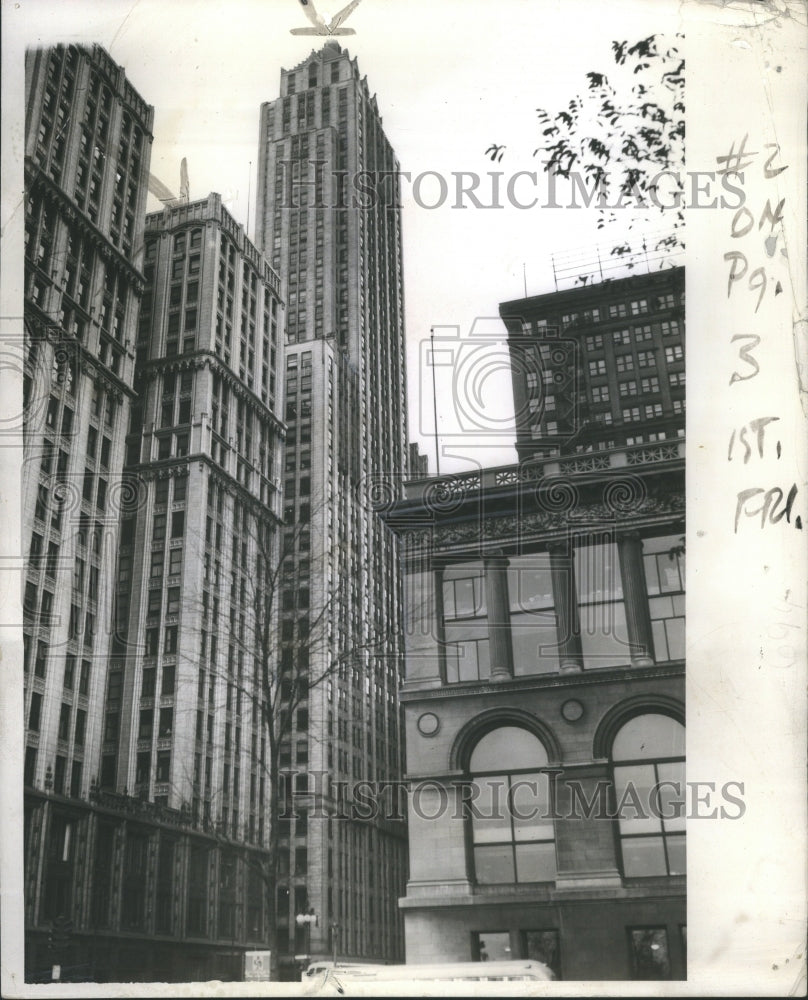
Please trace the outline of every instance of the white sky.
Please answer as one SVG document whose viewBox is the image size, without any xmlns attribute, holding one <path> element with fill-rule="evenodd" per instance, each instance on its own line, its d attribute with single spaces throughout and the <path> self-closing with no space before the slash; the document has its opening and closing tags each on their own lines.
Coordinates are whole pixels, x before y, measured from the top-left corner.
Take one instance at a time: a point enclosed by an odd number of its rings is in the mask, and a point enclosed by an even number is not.
<svg viewBox="0 0 808 1000">
<path fill-rule="evenodd" d="M 438 171 L 449 179 L 450 196 L 442 207 L 430 211 L 414 203 L 411 186 L 403 181 L 403 228 L 411 438 L 430 454 L 430 470 L 435 472 L 431 369 L 424 371 L 420 346 L 433 326 L 457 327 L 466 337 L 476 317 L 497 317 L 498 303 L 524 294 L 536 294 L 553 290 L 551 253 L 607 240 L 595 227 L 595 211 L 505 207 L 495 211 L 453 208 L 454 172 L 535 170 L 539 159 L 531 156 L 537 144 L 536 107 L 560 108 L 584 88 L 587 70 L 612 71 L 610 41 L 682 30 L 679 4 L 665 0 L 614 0 L 606 7 L 584 0 L 502 0 L 484 5 L 452 0 L 363 0 L 345 23 L 358 33 L 341 39 L 377 95 L 385 129 L 405 172 Z M 291 35 L 288 29 L 308 24 L 297 0 L 107 0 L 103 3 L 25 0 L 4 4 L 4 30 L 27 43 L 97 41 L 108 50 L 155 112 L 152 172 L 177 192 L 181 158 L 187 156 L 192 199 L 218 190 L 236 219 L 247 224 L 248 190 L 251 186 L 250 235 L 254 228 L 259 105 L 278 96 L 280 69 L 298 64 L 326 39 Z M 464 433 L 455 416 L 451 367 L 437 372 L 439 424 L 444 452 L 441 471 L 514 461 L 510 379 L 502 351 L 499 360 L 485 368 L 466 362 L 483 408 L 482 422 L 498 432 L 481 438 Z M 484 152 L 491 142 L 507 145 L 502 163 L 494 164 Z M 432 205 L 438 188 L 425 181 L 420 200 Z M 316 3 L 326 20 L 345 3 Z M 487 325 L 495 337 L 504 330 L 498 320 Z M 529 180 L 516 196 L 531 200 Z M 482 183 L 479 196 L 485 202 L 489 182 Z"/>
</svg>

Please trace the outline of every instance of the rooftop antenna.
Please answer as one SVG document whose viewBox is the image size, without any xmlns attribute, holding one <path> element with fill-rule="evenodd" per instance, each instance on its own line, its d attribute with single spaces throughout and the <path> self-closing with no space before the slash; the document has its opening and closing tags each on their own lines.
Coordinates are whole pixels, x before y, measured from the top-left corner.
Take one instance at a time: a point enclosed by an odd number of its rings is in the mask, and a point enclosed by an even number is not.
<svg viewBox="0 0 808 1000">
<path fill-rule="evenodd" d="M 434 426 L 435 439 L 436 461 L 436 474 L 440 476 L 439 455 L 439 442 L 437 412 L 436 382 L 435 371 L 434 327 L 430 327 L 432 380 L 433 384 L 433 404 Z"/>
<path fill-rule="evenodd" d="M 526 265 L 523 261 L 523 275 L 524 293 L 524 297 L 527 298 L 526 272 Z"/>
</svg>

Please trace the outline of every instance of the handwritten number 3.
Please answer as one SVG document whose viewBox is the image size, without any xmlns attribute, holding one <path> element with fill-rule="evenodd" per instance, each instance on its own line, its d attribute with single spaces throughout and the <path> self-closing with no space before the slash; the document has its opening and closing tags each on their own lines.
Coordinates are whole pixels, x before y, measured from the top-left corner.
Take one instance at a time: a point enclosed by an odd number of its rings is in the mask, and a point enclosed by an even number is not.
<svg viewBox="0 0 808 1000">
<path fill-rule="evenodd" d="M 752 335 L 736 334 L 731 338 L 732 342 L 740 340 L 747 340 L 753 342 L 744 346 L 739 349 L 739 357 L 754 369 L 751 373 L 744 375 L 739 374 L 737 371 L 732 374 L 729 384 L 731 385 L 738 381 L 742 381 L 750 379 L 757 375 L 761 369 L 755 358 L 751 356 L 751 352 L 760 344 L 761 338 L 756 335 Z"/>
</svg>

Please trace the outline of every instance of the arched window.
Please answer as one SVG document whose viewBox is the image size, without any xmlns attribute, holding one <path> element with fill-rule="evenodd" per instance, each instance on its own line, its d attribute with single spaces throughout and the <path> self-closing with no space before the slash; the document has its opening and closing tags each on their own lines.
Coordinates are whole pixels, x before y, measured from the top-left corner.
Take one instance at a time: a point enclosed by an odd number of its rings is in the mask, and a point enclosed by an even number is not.
<svg viewBox="0 0 808 1000">
<path fill-rule="evenodd" d="M 614 780 L 624 875 L 630 877 L 685 874 L 685 730 L 683 725 L 667 715 L 648 713 L 633 717 L 618 730 L 612 745 Z"/>
<path fill-rule="evenodd" d="M 552 881 L 557 873 L 549 778 L 539 770 L 547 766 L 548 756 L 544 746 L 536 736 L 521 727 L 504 726 L 487 732 L 476 744 L 470 755 L 468 769 L 472 781 L 468 804 L 476 881 L 481 884 L 492 884 Z"/>
</svg>

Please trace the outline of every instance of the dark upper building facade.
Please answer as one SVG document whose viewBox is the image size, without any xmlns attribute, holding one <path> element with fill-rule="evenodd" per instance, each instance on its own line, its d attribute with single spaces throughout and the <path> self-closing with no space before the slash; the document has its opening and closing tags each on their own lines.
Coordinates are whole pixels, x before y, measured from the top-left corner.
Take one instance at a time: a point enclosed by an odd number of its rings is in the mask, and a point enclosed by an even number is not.
<svg viewBox="0 0 808 1000">
<path fill-rule="evenodd" d="M 508 331 L 517 433 L 516 449 L 520 459 L 669 441 L 685 435 L 684 267 L 674 267 L 501 304 L 500 313 Z"/>
</svg>

